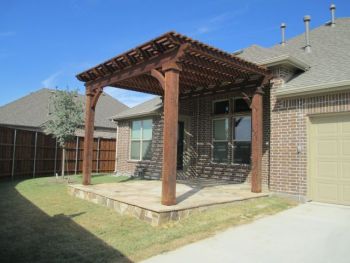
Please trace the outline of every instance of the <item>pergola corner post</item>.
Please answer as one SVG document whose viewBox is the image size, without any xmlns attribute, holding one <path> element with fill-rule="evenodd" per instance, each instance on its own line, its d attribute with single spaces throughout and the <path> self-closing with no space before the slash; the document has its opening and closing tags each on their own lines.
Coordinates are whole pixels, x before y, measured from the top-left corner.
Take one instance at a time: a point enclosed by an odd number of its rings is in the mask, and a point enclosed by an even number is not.
<svg viewBox="0 0 350 263">
<path fill-rule="evenodd" d="M 85 133 L 84 142 L 83 165 L 83 185 L 87 185 L 91 184 L 92 160 L 93 162 L 93 142 L 94 128 L 95 108 L 100 95 L 103 91 L 102 87 L 95 88 L 86 86 L 86 93 L 85 116 Z"/>
<path fill-rule="evenodd" d="M 164 115 L 163 138 L 163 158 L 162 181 L 162 189 L 161 204 L 169 206 L 176 204 L 176 189 L 177 155 L 177 140 L 178 118 L 179 85 L 179 81 L 181 66 L 174 62 L 163 64 L 162 69 L 164 73 Z"/>
<path fill-rule="evenodd" d="M 262 190 L 262 178 L 261 174 L 262 158 L 263 134 L 263 96 L 264 92 L 260 86 L 254 93 L 252 99 L 251 107 L 252 113 L 252 162 L 251 185 L 251 191 L 255 193 L 260 193 Z"/>
</svg>

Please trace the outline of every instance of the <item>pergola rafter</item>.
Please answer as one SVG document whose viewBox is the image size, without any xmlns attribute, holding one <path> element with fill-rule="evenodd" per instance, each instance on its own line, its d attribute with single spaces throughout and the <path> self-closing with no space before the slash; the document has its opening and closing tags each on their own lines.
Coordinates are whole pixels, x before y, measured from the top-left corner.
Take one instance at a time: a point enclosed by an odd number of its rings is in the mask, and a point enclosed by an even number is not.
<svg viewBox="0 0 350 263">
<path fill-rule="evenodd" d="M 228 91 L 249 89 L 252 94 L 252 136 L 252 192 L 261 192 L 261 174 L 262 124 L 262 87 L 267 85 L 272 74 L 265 68 L 243 60 L 233 55 L 174 32 L 169 32 L 156 38 L 77 75 L 78 79 L 85 82 L 87 99 L 85 128 L 86 136 L 84 143 L 84 184 L 90 184 L 92 157 L 92 142 L 95 105 L 104 87 L 110 86 L 164 96 L 163 163 L 162 179 L 163 183 L 162 194 L 162 203 L 166 205 L 172 205 L 176 203 L 176 166 L 178 107 L 179 99 L 211 95 Z"/>
</svg>

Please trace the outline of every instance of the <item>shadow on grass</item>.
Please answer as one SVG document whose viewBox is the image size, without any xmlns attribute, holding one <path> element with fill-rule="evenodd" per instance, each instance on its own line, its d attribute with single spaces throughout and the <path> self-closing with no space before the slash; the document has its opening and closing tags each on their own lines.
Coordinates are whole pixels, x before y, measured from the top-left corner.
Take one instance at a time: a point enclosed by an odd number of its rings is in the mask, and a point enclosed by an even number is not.
<svg viewBox="0 0 350 263">
<path fill-rule="evenodd" d="M 0 262 L 96 262 L 132 262 L 121 253 L 93 235 L 71 219 L 82 213 L 67 215 L 61 214 L 50 216 L 46 214 L 19 193 L 15 187 L 18 182 L 0 182 L 0 191 L 2 200 L 0 200 Z"/>
</svg>

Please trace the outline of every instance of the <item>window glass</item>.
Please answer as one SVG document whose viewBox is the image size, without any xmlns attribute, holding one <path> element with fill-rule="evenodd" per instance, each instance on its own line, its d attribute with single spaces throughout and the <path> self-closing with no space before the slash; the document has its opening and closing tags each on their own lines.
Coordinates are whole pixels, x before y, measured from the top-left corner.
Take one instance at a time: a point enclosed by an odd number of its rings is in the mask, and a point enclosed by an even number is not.
<svg viewBox="0 0 350 263">
<path fill-rule="evenodd" d="M 132 124 L 132 128 L 131 139 L 136 140 L 134 139 L 138 140 L 141 139 L 141 121 L 133 121 Z"/>
<path fill-rule="evenodd" d="M 214 110 L 213 108 L 214 112 L 212 113 L 217 114 L 225 114 L 229 113 L 229 100 L 224 100 L 226 101 L 222 101 L 214 102 Z"/>
<path fill-rule="evenodd" d="M 249 116 L 246 116 L 242 117 L 237 117 L 233 119 L 234 128 L 233 139 L 236 141 L 250 141 L 251 139 L 251 117 Z"/>
<path fill-rule="evenodd" d="M 251 142 L 249 141 L 246 142 L 242 141 L 238 141 L 234 142 L 234 163 L 249 164 L 250 164 L 251 148 Z"/>
<path fill-rule="evenodd" d="M 221 119 L 217 120 L 213 120 L 214 129 L 213 130 L 214 135 L 213 138 L 215 140 L 227 140 L 228 138 L 228 119 Z"/>
<path fill-rule="evenodd" d="M 234 147 L 233 156 L 233 162 L 236 163 L 246 164 L 250 164 L 251 148 L 251 116 L 244 116 L 240 117 L 237 117 L 233 118 L 233 136 L 234 144 L 233 142 Z"/>
<path fill-rule="evenodd" d="M 152 152 L 151 153 L 152 135 L 152 119 L 147 119 L 145 120 L 141 120 L 133 121 L 132 124 L 131 132 L 130 153 L 130 159 L 133 160 L 150 160 Z"/>
<path fill-rule="evenodd" d="M 132 160 L 139 160 L 140 158 L 140 141 L 131 141 L 131 156 L 130 156 Z"/>
<path fill-rule="evenodd" d="M 214 162 L 218 162 L 222 163 L 223 162 L 227 162 L 228 160 L 228 142 L 213 142 L 213 160 Z"/>
<path fill-rule="evenodd" d="M 145 120 L 143 121 L 142 130 L 142 139 L 145 140 L 151 140 L 152 138 L 152 120 Z"/>
<path fill-rule="evenodd" d="M 151 158 L 151 145 L 152 141 L 143 141 L 142 144 L 142 159 L 145 160 L 150 160 Z"/>
<path fill-rule="evenodd" d="M 245 100 L 241 98 L 236 98 L 238 99 L 234 99 L 234 113 L 242 112 L 246 112 L 251 110 L 250 109 L 249 106 Z"/>
</svg>

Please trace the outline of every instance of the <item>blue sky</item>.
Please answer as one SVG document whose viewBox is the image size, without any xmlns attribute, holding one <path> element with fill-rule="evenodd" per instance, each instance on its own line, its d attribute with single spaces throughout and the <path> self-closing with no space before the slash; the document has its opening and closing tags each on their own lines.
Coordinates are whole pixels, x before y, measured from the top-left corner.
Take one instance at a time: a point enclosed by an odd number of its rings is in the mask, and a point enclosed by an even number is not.
<svg viewBox="0 0 350 263">
<path fill-rule="evenodd" d="M 280 41 L 279 26 L 281 22 L 287 23 L 287 38 L 300 34 L 304 29 L 302 18 L 307 14 L 312 16 L 311 27 L 317 27 L 330 19 L 329 5 L 333 2 L 337 5 L 336 17 L 350 16 L 350 0 L 331 1 L 325 0 L 255 0 L 237 1 L 233 0 L 197 1 L 183 0 L 169 1 L 131 0 L 127 1 L 109 0 L 80 0 L 32 1 L 0 0 L 0 87 L 1 91 L 0 106 L 5 104 L 43 87 L 77 88 L 84 92 L 83 84 L 75 78 L 76 74 L 90 67 L 167 31 L 173 30 L 230 52 L 238 50 L 253 44 L 257 44 L 268 47 Z M 150 95 L 106 87 L 105 91 L 131 107 L 150 98 Z"/>
</svg>

